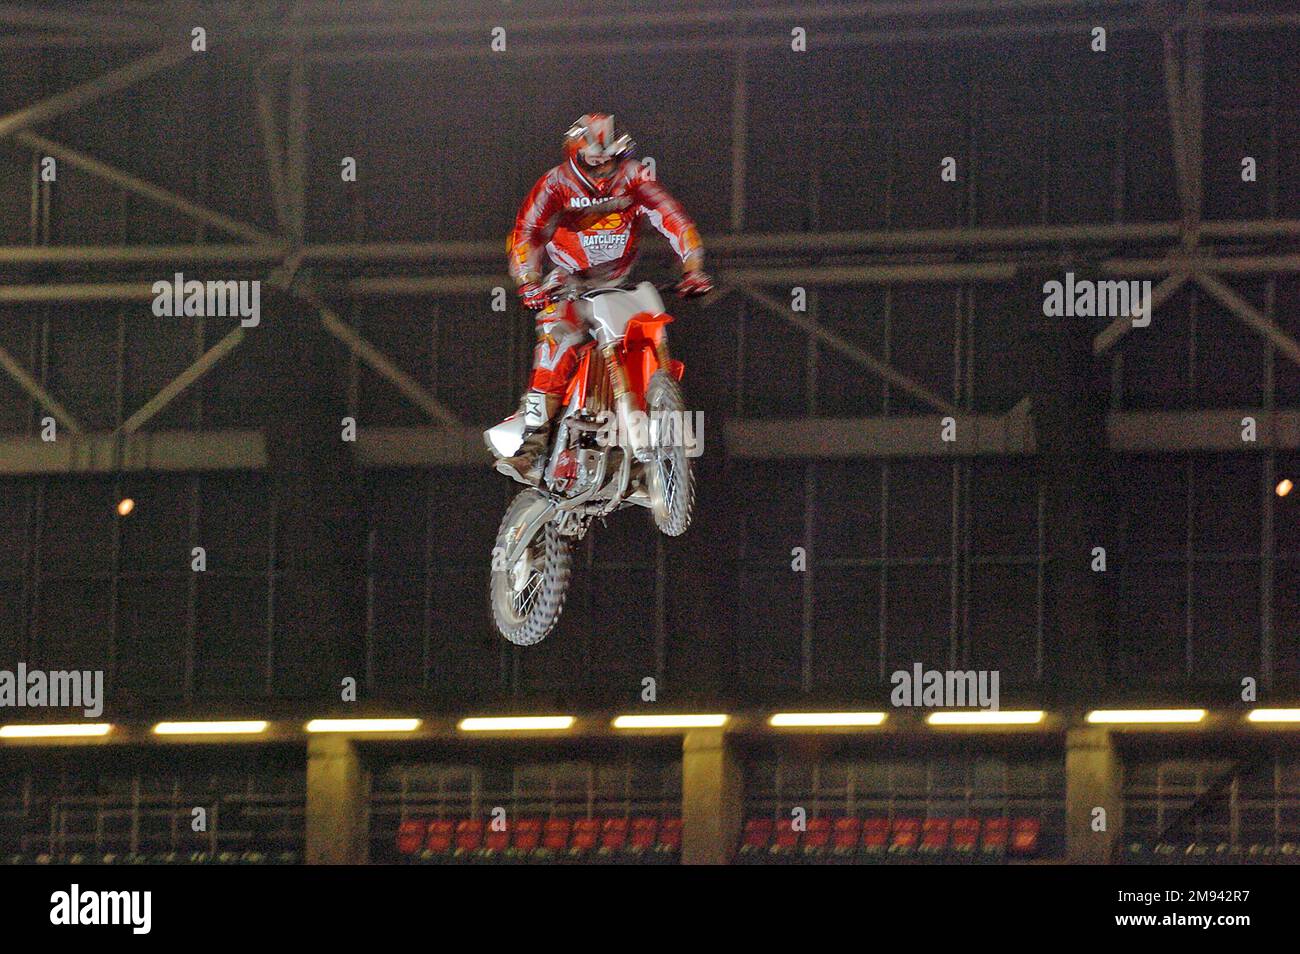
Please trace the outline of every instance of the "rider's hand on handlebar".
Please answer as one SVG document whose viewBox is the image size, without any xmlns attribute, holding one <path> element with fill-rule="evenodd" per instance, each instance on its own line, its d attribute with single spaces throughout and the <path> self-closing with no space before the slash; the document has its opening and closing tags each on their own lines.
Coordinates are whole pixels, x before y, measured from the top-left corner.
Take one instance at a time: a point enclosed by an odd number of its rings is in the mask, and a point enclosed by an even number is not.
<svg viewBox="0 0 1300 954">
<path fill-rule="evenodd" d="M 518 286 L 517 292 L 524 306 L 532 310 L 543 310 L 550 304 L 550 290 L 545 288 L 539 282 L 525 282 Z"/>
<path fill-rule="evenodd" d="M 694 269 L 684 273 L 682 279 L 676 286 L 677 294 L 683 298 L 698 297 L 707 294 L 713 290 L 713 283 L 709 276 L 701 269 Z"/>
</svg>

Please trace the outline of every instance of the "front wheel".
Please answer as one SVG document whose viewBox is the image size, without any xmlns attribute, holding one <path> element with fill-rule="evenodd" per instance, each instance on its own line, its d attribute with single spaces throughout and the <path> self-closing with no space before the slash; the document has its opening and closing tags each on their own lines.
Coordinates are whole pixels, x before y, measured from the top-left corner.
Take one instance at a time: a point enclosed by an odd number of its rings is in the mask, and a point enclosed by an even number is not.
<svg viewBox="0 0 1300 954">
<path fill-rule="evenodd" d="M 572 542 L 558 533 L 556 521 L 548 519 L 536 528 L 513 560 L 508 556 L 540 507 L 546 505 L 545 499 L 537 490 L 527 489 L 515 496 L 502 521 L 494 548 L 490 588 L 490 598 L 495 624 L 502 635 L 511 643 L 524 646 L 536 644 L 548 635 L 560 618 L 571 574 L 572 558 Z"/>
<path fill-rule="evenodd" d="M 664 370 L 659 370 L 652 377 L 646 391 L 646 402 L 650 421 L 653 458 L 646 464 L 647 486 L 653 518 L 660 531 L 669 536 L 679 536 L 686 532 L 692 521 L 695 493 L 694 473 L 688 451 L 687 430 L 688 424 L 684 398 L 678 382 Z"/>
</svg>

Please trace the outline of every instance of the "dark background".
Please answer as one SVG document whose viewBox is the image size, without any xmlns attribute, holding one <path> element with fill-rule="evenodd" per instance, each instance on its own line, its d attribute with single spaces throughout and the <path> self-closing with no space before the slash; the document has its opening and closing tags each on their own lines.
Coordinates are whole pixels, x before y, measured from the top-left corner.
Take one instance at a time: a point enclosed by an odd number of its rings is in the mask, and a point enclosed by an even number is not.
<svg viewBox="0 0 1300 954">
<path fill-rule="evenodd" d="M 969 413 L 1002 414 L 1029 397 L 1038 452 L 1012 456 L 759 460 L 726 440 L 730 423 L 747 419 L 934 414 L 930 409 L 732 292 L 704 306 L 674 306 L 673 351 L 686 362 L 688 395 L 706 414 L 697 524 L 683 540 L 663 540 L 639 511 L 619 514 L 583 544 L 562 623 L 539 647 L 516 651 L 493 632 L 486 595 L 490 547 L 512 488 L 486 467 L 363 468 L 338 438 L 340 418 L 353 413 L 363 428 L 429 425 L 425 415 L 321 331 L 309 308 L 264 286 L 262 326 L 148 429 L 264 428 L 270 466 L 257 471 L 0 475 L 0 666 L 107 668 L 113 707 L 336 698 L 340 678 L 357 677 L 365 699 L 455 710 L 506 702 L 632 703 L 653 675 L 662 701 L 763 702 L 885 698 L 890 671 L 917 663 L 1001 670 L 1003 692 L 1028 699 L 1235 698 L 1242 677 L 1293 690 L 1300 675 L 1300 499 L 1275 497 L 1274 480 L 1300 474 L 1294 449 L 1117 454 L 1105 445 L 1105 415 L 1112 411 L 1296 408 L 1300 370 L 1190 284 L 1101 359 L 1090 351 L 1100 320 L 1043 318 L 1042 283 L 1107 256 L 1155 257 L 1164 245 L 977 250 L 968 259 L 1021 263 L 1011 282 L 809 286 L 817 320 Z M 1158 33 L 1116 28 L 1103 55 L 1088 52 L 1086 34 L 1034 29 L 1027 13 L 1003 36 L 822 46 L 853 24 L 810 20 L 810 52 L 794 54 L 785 42 L 748 54 L 743 232 L 783 234 L 1179 220 Z M 710 238 L 732 231 L 732 54 L 690 47 L 712 31 L 687 23 L 628 31 L 609 24 L 632 5 L 528 4 L 529 16 L 576 14 L 575 26 L 538 38 L 557 52 L 526 54 L 531 36 L 512 32 L 506 54 L 490 54 L 486 33 L 437 39 L 476 52 L 424 61 L 313 62 L 309 69 L 306 242 L 447 240 L 501 243 L 525 190 L 559 155 L 559 136 L 578 113 L 613 111 Z M 255 110 L 248 47 L 214 50 L 38 128 L 40 133 L 264 230 L 276 231 Z M 0 305 L 0 343 L 90 430 L 109 432 L 234 325 L 221 319 L 154 318 L 147 302 Z M 1300 219 L 1300 48 L 1294 28 L 1210 31 L 1205 52 L 1204 216 L 1209 219 Z M 358 260 L 308 270 L 337 312 L 469 425 L 487 427 L 511 409 L 530 363 L 531 323 L 518 307 L 492 312 L 489 294 L 348 297 L 341 282 L 382 270 Z M 52 188 L 33 181 L 31 150 L 0 139 L 0 231 L 7 246 L 226 242 L 222 236 L 63 164 Z M 113 47 L 0 50 L 5 113 L 105 72 L 143 52 Z M 1228 276 L 1227 283 L 1295 336 L 1300 280 L 1282 273 Z M 5 283 L 169 278 L 175 269 L 4 264 Z M 0 375 L 0 440 L 37 439 L 41 409 Z M 945 258 L 919 251 L 832 257 L 797 251 L 765 255 L 762 265 L 927 263 Z M 1069 23 L 1135 19 L 1138 4 L 1070 5 Z M 265 278 L 265 268 L 186 265 L 186 277 Z M 456 4 L 460 19 L 511 23 L 507 4 Z M 409 274 L 457 274 L 457 264 L 434 260 L 401 266 Z M 650 242 L 641 273 L 663 273 L 667 249 Z M 1240 182 L 1240 156 L 1259 158 L 1258 182 Z M 357 158 L 358 182 L 339 181 L 340 157 Z M 791 572 L 791 548 L 807 548 L 810 572 Z M 959 182 L 940 181 L 939 161 L 958 158 Z M 189 571 L 191 546 L 207 548 L 207 572 Z M 1107 573 L 1088 570 L 1094 545 L 1107 548 Z M 627 46 L 600 53 L 580 48 L 614 36 Z M 789 38 L 783 20 L 744 28 Z M 267 69 L 282 106 L 285 68 Z M 127 520 L 113 512 L 123 495 L 138 505 Z M 1268 9 L 1258 4 L 1215 4 L 1216 11 Z M 1286 251 L 1261 240 L 1236 251 Z M 723 283 L 732 258 L 712 257 Z M 766 289 L 787 302 L 790 281 Z M 497 255 L 471 270 L 499 271 Z"/>
</svg>

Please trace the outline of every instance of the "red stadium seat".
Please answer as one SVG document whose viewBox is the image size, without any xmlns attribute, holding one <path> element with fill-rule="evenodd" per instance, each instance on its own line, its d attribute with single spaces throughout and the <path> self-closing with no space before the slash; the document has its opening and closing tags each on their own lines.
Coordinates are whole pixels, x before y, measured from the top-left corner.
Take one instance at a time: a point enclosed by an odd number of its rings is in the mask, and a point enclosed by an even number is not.
<svg viewBox="0 0 1300 954">
<path fill-rule="evenodd" d="M 660 854 L 675 854 L 680 852 L 682 841 L 682 831 L 683 823 L 681 818 L 666 818 L 661 822 L 656 849 Z"/>
<path fill-rule="evenodd" d="M 927 818 L 923 824 L 919 851 L 923 854 L 930 856 L 940 855 L 947 851 L 951 827 L 951 819 L 943 818 Z"/>
<path fill-rule="evenodd" d="M 1009 826 L 1006 818 L 989 818 L 984 821 L 981 843 L 981 853 L 987 857 L 1005 856 L 1007 847 Z"/>
<path fill-rule="evenodd" d="M 542 830 L 542 821 L 537 818 L 521 818 L 516 821 L 513 827 L 513 836 L 510 851 L 512 855 L 523 857 L 530 855 L 535 852 L 540 843 Z"/>
<path fill-rule="evenodd" d="M 508 823 L 499 829 L 495 829 L 492 824 L 488 824 L 485 832 L 484 841 L 481 851 L 489 855 L 505 853 L 510 844 L 510 827 Z"/>
<path fill-rule="evenodd" d="M 609 854 L 623 851 L 627 843 L 629 827 L 629 820 L 625 818 L 610 818 L 605 820 L 602 826 L 600 845 L 600 854 Z"/>
<path fill-rule="evenodd" d="M 1038 851 L 1041 825 L 1039 819 L 1025 818 L 1017 818 L 1012 824 L 1010 837 L 1009 852 L 1016 856 L 1023 857 L 1035 855 Z"/>
<path fill-rule="evenodd" d="M 960 855 L 968 856 L 973 855 L 978 845 L 980 826 L 980 819 L 970 817 L 954 819 L 952 823 L 950 847 L 953 852 Z"/>
<path fill-rule="evenodd" d="M 595 852 L 599 841 L 601 829 L 601 819 L 595 818 L 576 819 L 573 823 L 569 847 L 570 856 L 576 858 L 583 858 Z"/>
<path fill-rule="evenodd" d="M 802 853 L 806 856 L 821 856 L 828 853 L 830 845 L 832 830 L 832 820 L 824 817 L 815 817 L 808 820 L 802 841 Z"/>
<path fill-rule="evenodd" d="M 890 856 L 909 857 L 916 853 L 919 843 L 922 824 L 920 819 L 910 817 L 893 819 L 889 848 Z"/>
<path fill-rule="evenodd" d="M 424 837 L 429 824 L 424 820 L 409 819 L 401 822 L 397 833 L 396 844 L 398 852 L 403 855 L 413 855 L 420 851 L 424 844 Z"/>
<path fill-rule="evenodd" d="M 740 849 L 740 855 L 745 856 L 760 855 L 766 851 L 771 841 L 773 830 L 773 822 L 771 818 L 751 818 L 746 821 L 743 831 Z"/>
<path fill-rule="evenodd" d="M 424 849 L 427 854 L 440 856 L 450 854 L 453 847 L 453 840 L 455 829 L 455 822 L 448 819 L 436 819 L 429 822 L 426 836 Z"/>
<path fill-rule="evenodd" d="M 482 819 L 463 819 L 456 825 L 455 834 L 455 846 L 454 855 L 459 856 L 475 853 L 482 845 L 485 824 Z"/>
<path fill-rule="evenodd" d="M 890 821 L 886 818 L 869 818 L 862 821 L 862 837 L 861 844 L 864 853 L 870 856 L 882 855 L 887 851 L 890 827 Z"/>
<path fill-rule="evenodd" d="M 571 827 L 570 819 L 565 818 L 551 818 L 544 822 L 541 846 L 548 853 L 562 853 L 567 851 Z"/>
<path fill-rule="evenodd" d="M 835 820 L 832 838 L 832 852 L 837 855 L 851 855 L 856 853 L 861 835 L 861 821 L 854 817 L 843 817 Z"/>
<path fill-rule="evenodd" d="M 794 827 L 794 818 L 783 818 L 775 825 L 774 838 L 769 850 L 770 855 L 785 856 L 791 855 L 797 850 L 802 833 Z"/>
<path fill-rule="evenodd" d="M 651 817 L 639 817 L 632 820 L 627 850 L 634 854 L 639 854 L 653 850 L 658 832 L 659 819 Z"/>
</svg>

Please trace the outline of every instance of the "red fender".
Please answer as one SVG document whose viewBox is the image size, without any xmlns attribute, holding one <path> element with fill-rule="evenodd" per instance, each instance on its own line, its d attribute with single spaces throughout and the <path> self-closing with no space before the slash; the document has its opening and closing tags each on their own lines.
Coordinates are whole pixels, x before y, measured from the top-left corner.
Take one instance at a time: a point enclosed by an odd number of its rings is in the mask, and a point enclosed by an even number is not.
<svg viewBox="0 0 1300 954">
<path fill-rule="evenodd" d="M 657 354 L 658 345 L 666 335 L 665 326 L 674 320 L 670 315 L 645 312 L 634 316 L 629 320 L 620 352 L 620 356 L 627 374 L 629 390 L 638 397 L 640 404 L 644 407 L 646 389 L 652 376 L 660 367 Z M 667 370 L 675 379 L 680 380 L 684 373 L 684 363 L 671 358 Z"/>
</svg>

